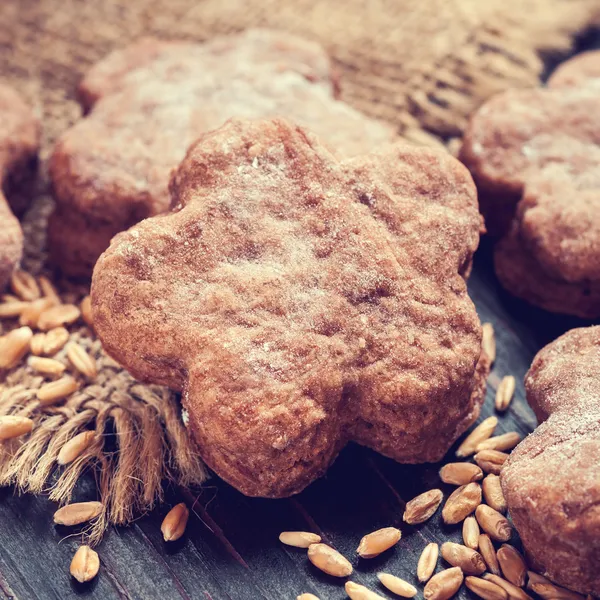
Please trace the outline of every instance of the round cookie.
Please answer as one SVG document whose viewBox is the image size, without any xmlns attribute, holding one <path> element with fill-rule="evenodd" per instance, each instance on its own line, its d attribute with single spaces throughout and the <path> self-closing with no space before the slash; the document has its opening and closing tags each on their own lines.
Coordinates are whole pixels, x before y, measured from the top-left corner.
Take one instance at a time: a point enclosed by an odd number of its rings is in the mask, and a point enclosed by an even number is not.
<svg viewBox="0 0 600 600">
<path fill-rule="evenodd" d="M 600 327 L 573 329 L 541 350 L 534 360 L 525 380 L 527 398 L 540 423 L 537 429 L 514 450 L 501 472 L 501 482 L 511 516 L 530 559 L 541 572 L 557 583 L 584 594 L 600 595 Z"/>
<path fill-rule="evenodd" d="M 20 212 L 25 208 L 24 197 L 14 193 L 27 175 L 31 173 L 31 168 L 37 154 L 40 133 L 38 121 L 19 95 L 10 87 L 0 84 L 0 253 L 0 289 L 4 288 L 14 270 L 20 262 L 23 248 L 23 236 L 19 222 L 12 212 L 11 208 Z"/>
<path fill-rule="evenodd" d="M 479 239 L 480 218 L 472 179 L 459 162 L 443 151 L 397 145 L 341 162 L 308 131 L 280 119 L 252 121 L 233 120 L 200 138 L 170 180 L 173 212 L 147 219 L 115 237 L 95 267 L 91 290 L 95 328 L 107 351 L 138 378 L 183 390 L 183 404 L 189 414 L 189 427 L 207 464 L 244 494 L 277 497 L 295 494 L 324 472 L 347 441 L 354 440 L 402 462 L 437 461 L 478 415 L 490 361 L 481 351 L 481 325 L 464 283 Z"/>
<path fill-rule="evenodd" d="M 109 56 L 94 67 L 81 83 L 80 96 L 90 114 L 67 131 L 57 143 L 49 164 L 49 169 L 57 205 L 56 214 L 49 223 L 49 245 L 54 262 L 69 275 L 89 276 L 98 256 L 106 248 L 111 237 L 144 218 L 161 213 L 169 208 L 168 181 L 171 170 L 183 159 L 189 146 L 202 133 L 219 127 L 230 117 L 256 118 L 268 116 L 284 116 L 309 127 L 341 155 L 356 155 L 396 137 L 390 127 L 365 116 L 336 99 L 337 81 L 326 53 L 319 45 L 286 33 L 264 30 L 251 30 L 236 35 L 216 38 L 204 44 L 144 39 Z"/>
<path fill-rule="evenodd" d="M 494 261 L 497 275 L 503 286 L 516 296 L 552 312 L 571 314 L 585 318 L 600 317 L 600 229 L 596 218 L 600 206 L 600 78 L 582 79 L 585 74 L 592 75 L 591 63 L 599 58 L 594 54 L 566 62 L 557 74 L 554 87 L 506 92 L 487 102 L 472 118 L 461 149 L 460 157 L 471 171 L 478 186 L 481 209 L 485 216 L 487 229 L 501 238 L 495 249 Z"/>
</svg>

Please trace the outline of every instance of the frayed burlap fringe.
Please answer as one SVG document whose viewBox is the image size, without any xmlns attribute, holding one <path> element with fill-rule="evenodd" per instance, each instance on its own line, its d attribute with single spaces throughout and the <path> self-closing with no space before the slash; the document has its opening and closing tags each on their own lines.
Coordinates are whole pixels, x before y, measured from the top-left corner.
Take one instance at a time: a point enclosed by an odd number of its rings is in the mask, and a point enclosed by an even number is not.
<svg viewBox="0 0 600 600">
<path fill-rule="evenodd" d="M 98 543 L 108 524 L 127 524 L 162 500 L 164 482 L 170 480 L 180 485 L 199 484 L 205 480 L 206 473 L 181 420 L 179 404 L 174 394 L 162 387 L 139 384 L 104 353 L 98 340 L 94 340 L 88 328 L 72 332 L 71 339 L 83 346 L 96 361 L 98 374 L 94 381 L 84 385 L 64 403 L 53 407 L 42 408 L 36 398 L 36 390 L 47 380 L 37 375 L 24 363 L 9 374 L 0 391 L 0 415 L 17 415 L 32 418 L 36 426 L 28 437 L 0 445 L 0 485 L 14 484 L 20 492 L 47 493 L 51 499 L 61 504 L 70 503 L 77 482 L 84 472 L 90 472 L 96 477 L 99 500 L 104 504 L 104 511 L 91 525 L 87 533 L 90 544 Z M 63 446 L 77 434 L 89 430 L 95 433 L 91 445 L 71 463 L 63 467 L 57 467 L 58 455 Z M 66 362 L 64 349 L 55 358 Z"/>
</svg>

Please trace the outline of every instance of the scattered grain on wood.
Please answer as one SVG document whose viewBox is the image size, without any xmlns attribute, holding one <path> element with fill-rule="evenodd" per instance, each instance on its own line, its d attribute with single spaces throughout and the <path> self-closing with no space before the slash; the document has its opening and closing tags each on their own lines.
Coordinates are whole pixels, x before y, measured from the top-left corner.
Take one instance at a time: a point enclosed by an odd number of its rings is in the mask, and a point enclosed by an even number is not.
<svg viewBox="0 0 600 600">
<path fill-rule="evenodd" d="M 492 324 L 488 322 L 482 324 L 482 347 L 485 353 L 490 360 L 490 364 L 494 364 L 496 357 L 496 342 L 494 329 Z"/>
<path fill-rule="evenodd" d="M 480 533 L 480 529 L 476 519 L 474 516 L 467 516 L 463 523 L 462 534 L 464 545 L 474 550 L 478 550 L 479 539 Z"/>
<path fill-rule="evenodd" d="M 494 474 L 488 474 L 484 479 L 482 483 L 483 497 L 484 495 L 485 502 L 495 510 L 504 513 L 507 509 L 507 504 L 502 489 L 499 476 Z"/>
<path fill-rule="evenodd" d="M 364 536 L 361 540 L 356 552 L 363 558 L 368 559 L 376 557 L 398 543 L 401 537 L 401 531 L 394 527 L 386 527 L 370 533 Z"/>
<path fill-rule="evenodd" d="M 417 496 L 411 500 L 406 504 L 403 519 L 406 523 L 413 525 L 423 523 L 433 516 L 443 499 L 443 494 L 441 490 L 437 489 L 432 489 Z"/>
<path fill-rule="evenodd" d="M 379 572 L 377 575 L 382 585 L 395 594 L 405 598 L 412 598 L 417 594 L 417 590 L 413 585 L 398 577 L 388 573 Z"/>
<path fill-rule="evenodd" d="M 491 473 L 499 475 L 504 464 L 508 458 L 509 455 L 503 452 L 492 450 L 483 450 L 474 455 L 475 461 L 485 473 Z"/>
<path fill-rule="evenodd" d="M 439 547 L 437 543 L 432 542 L 425 547 L 420 556 L 417 567 L 417 577 L 419 582 L 423 583 L 430 579 L 436 567 L 439 553 Z"/>
<path fill-rule="evenodd" d="M 279 536 L 279 540 L 286 545 L 301 548 L 308 548 L 311 544 L 315 544 L 321 542 L 321 537 L 315 533 L 300 531 L 284 531 Z"/>
<path fill-rule="evenodd" d="M 93 501 L 88 502 L 83 502 L 68 504 L 57 510 L 54 514 L 54 523 L 67 526 L 72 526 L 81 524 L 91 520 L 99 516 L 105 508 L 101 502 Z"/>
<path fill-rule="evenodd" d="M 466 587 L 479 597 L 485 600 L 508 600 L 508 593 L 503 588 L 492 582 L 478 577 L 468 576 L 465 580 Z"/>
<path fill-rule="evenodd" d="M 347 581 L 345 585 L 345 589 L 346 593 L 351 600 L 385 600 L 383 597 L 371 590 L 364 586 L 351 581 Z"/>
<path fill-rule="evenodd" d="M 477 447 L 477 451 L 488 450 L 506 451 L 511 450 L 519 444 L 522 438 L 517 432 L 508 432 L 503 434 L 489 438 L 480 443 Z"/>
<path fill-rule="evenodd" d="M 483 533 L 479 537 L 478 550 L 483 557 L 489 571 L 496 576 L 500 576 L 500 568 L 498 563 L 495 549 L 492 541 L 488 534 Z"/>
<path fill-rule="evenodd" d="M 170 510 L 165 517 L 161 525 L 161 533 L 162 531 L 164 541 L 168 542 L 175 541 L 181 538 L 185 531 L 189 517 L 189 511 L 185 503 L 179 503 Z"/>
<path fill-rule="evenodd" d="M 486 505 L 482 504 L 477 507 L 475 514 L 478 522 L 482 530 L 489 535 L 492 540 L 502 542 L 507 542 L 512 536 L 512 528 L 509 522 L 501 513 Z"/>
<path fill-rule="evenodd" d="M 462 458 L 470 456 L 475 453 L 478 445 L 485 440 L 491 437 L 498 423 L 497 417 L 491 416 L 482 421 L 465 439 L 460 445 L 456 452 L 456 456 Z"/>
<path fill-rule="evenodd" d="M 70 573 L 75 579 L 81 583 L 87 582 L 93 579 L 98 573 L 100 564 L 99 557 L 97 553 L 87 545 L 81 545 L 78 549 L 73 557 L 70 567 Z"/>
<path fill-rule="evenodd" d="M 483 479 L 483 473 L 480 467 L 472 463 L 462 462 L 450 463 L 443 466 L 439 472 L 439 476 L 444 483 L 461 486 L 476 481 Z"/>
<path fill-rule="evenodd" d="M 447 600 L 456 594 L 462 584 L 464 576 L 462 570 L 458 567 L 453 567 L 436 574 L 429 580 L 424 589 L 424 598 L 427 600 Z"/>
<path fill-rule="evenodd" d="M 481 486 L 477 483 L 473 482 L 458 488 L 449 496 L 442 511 L 442 515 L 443 521 L 447 524 L 455 524 L 461 522 L 475 510 L 480 505 L 482 498 Z"/>
<path fill-rule="evenodd" d="M 481 555 L 476 551 L 463 545 L 451 542 L 445 542 L 441 547 L 441 553 L 444 560 L 454 567 L 460 567 L 464 574 L 471 575 L 479 575 L 486 571 L 486 565 Z"/>
<path fill-rule="evenodd" d="M 506 411 L 509 407 L 514 395 L 516 384 L 515 376 L 507 375 L 501 381 L 496 391 L 495 404 L 496 411 L 502 412 Z"/>
<path fill-rule="evenodd" d="M 488 573 L 483 575 L 483 578 L 492 582 L 498 585 L 504 589 L 507 593 L 510 600 L 532 600 L 532 597 L 527 594 L 523 589 L 507 581 L 501 577 L 496 574 Z"/>
<path fill-rule="evenodd" d="M 339 552 L 327 545 L 322 543 L 319 543 L 311 545 L 308 549 L 308 558 L 313 565 L 327 574 L 337 577 L 347 577 L 352 573 L 353 569 L 351 563 L 343 556 Z"/>
</svg>

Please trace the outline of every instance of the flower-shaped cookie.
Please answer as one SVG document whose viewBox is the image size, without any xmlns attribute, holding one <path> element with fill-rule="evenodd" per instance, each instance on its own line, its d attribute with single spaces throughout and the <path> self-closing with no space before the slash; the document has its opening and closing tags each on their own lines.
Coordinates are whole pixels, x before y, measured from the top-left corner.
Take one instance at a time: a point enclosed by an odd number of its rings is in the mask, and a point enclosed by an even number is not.
<svg viewBox="0 0 600 600">
<path fill-rule="evenodd" d="M 479 240 L 480 221 L 474 185 L 466 169 L 447 153 L 396 145 L 364 157 L 338 161 L 312 134 L 282 119 L 251 121 L 232 120 L 194 145 L 170 181 L 173 212 L 145 220 L 115 237 L 95 267 L 91 290 L 95 327 L 106 349 L 138 378 L 183 390 L 183 404 L 189 414 L 189 427 L 207 464 L 245 494 L 276 497 L 296 493 L 324 472 L 344 444 L 351 439 L 403 462 L 437 461 L 478 414 L 490 361 L 481 354 L 481 328 L 464 280 Z"/>
<path fill-rule="evenodd" d="M 597 218 L 600 210 L 600 80 L 595 75 L 591 63 L 596 62 L 596 72 L 600 72 L 600 53 L 594 53 L 564 64 L 550 81 L 551 88 L 510 91 L 493 98 L 474 115 L 467 131 L 461 152 L 461 158 L 471 171 L 477 184 L 488 230 L 505 235 L 496 248 L 495 265 L 500 281 L 512 293 L 548 310 L 592 318 L 600 316 L 600 225 Z"/>
<path fill-rule="evenodd" d="M 390 127 L 360 114 L 349 106 L 335 99 L 337 89 L 327 54 L 319 45 L 283 32 L 251 30 L 237 35 L 217 38 L 202 44 L 145 39 L 112 54 L 93 67 L 80 86 L 81 103 L 91 112 L 63 135 L 56 145 L 49 166 L 57 207 L 49 226 L 49 245 L 55 263 L 70 275 L 90 275 L 97 258 L 108 245 L 112 236 L 146 217 L 160 213 L 169 208 L 168 182 L 171 170 L 181 162 L 189 146 L 202 133 L 219 127 L 230 117 L 250 118 L 283 116 L 310 127 L 329 145 L 348 155 L 357 155 L 396 136 Z"/>
<path fill-rule="evenodd" d="M 19 95 L 10 87 L 0 84 L 0 261 L 0 289 L 3 289 L 21 258 L 23 247 L 23 236 L 18 219 L 14 216 L 8 203 L 7 195 L 12 201 L 15 197 L 13 193 L 21 182 L 22 177 L 31 172 L 31 165 L 36 156 L 39 143 L 39 124 L 32 112 L 25 104 Z"/>
<path fill-rule="evenodd" d="M 558 583 L 585 594 L 600 596 L 600 327 L 573 329 L 543 349 L 536 357 L 525 379 L 528 401 L 542 424 L 513 451 L 501 474 L 502 484 L 512 518 L 528 554 L 542 571 Z"/>
</svg>

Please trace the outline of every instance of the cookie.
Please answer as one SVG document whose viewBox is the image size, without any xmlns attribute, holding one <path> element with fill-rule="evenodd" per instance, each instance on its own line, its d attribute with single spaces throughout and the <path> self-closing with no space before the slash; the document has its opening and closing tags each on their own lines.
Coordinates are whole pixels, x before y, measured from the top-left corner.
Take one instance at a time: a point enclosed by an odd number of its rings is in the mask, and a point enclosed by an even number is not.
<svg viewBox="0 0 600 600">
<path fill-rule="evenodd" d="M 144 218 L 161 213 L 169 208 L 168 181 L 171 170 L 183 159 L 189 146 L 202 133 L 219 127 L 230 117 L 256 118 L 267 116 L 284 116 L 308 126 L 341 155 L 356 155 L 396 137 L 390 127 L 368 118 L 336 99 L 337 83 L 326 54 L 319 45 L 286 33 L 264 30 L 251 30 L 237 35 L 217 38 L 205 44 L 170 42 L 146 39 L 110 55 L 94 67 L 81 83 L 80 96 L 89 114 L 63 135 L 56 145 L 49 167 L 57 208 L 49 224 L 49 245 L 54 262 L 69 275 L 88 276 L 100 253 L 107 247 L 112 236 Z"/>
<path fill-rule="evenodd" d="M 0 199 L 0 289 L 4 288 L 14 270 L 20 262 L 23 248 L 23 236 L 19 222 L 12 211 L 21 212 L 25 207 L 24 196 L 15 193 L 26 176 L 30 174 L 37 154 L 40 133 L 38 121 L 19 95 L 10 87 L 0 84 L 0 180 L 1 184 Z"/>
<path fill-rule="evenodd" d="M 600 316 L 600 228 L 593 217 L 600 204 L 600 79 L 591 78 L 584 83 L 532 90 L 515 90 L 498 95 L 483 106 L 471 120 L 460 154 L 461 160 L 469 167 L 478 187 L 481 209 L 485 216 L 487 229 L 501 238 L 495 249 L 495 268 L 500 281 L 511 293 L 549 311 L 593 318 Z M 557 77 L 558 81 L 566 81 L 568 74 L 585 72 L 567 63 Z"/>
<path fill-rule="evenodd" d="M 350 439 L 405 463 L 439 461 L 453 442 L 478 416 L 490 360 L 481 353 L 481 326 L 464 281 L 479 241 L 480 219 L 473 182 L 466 169 L 446 152 L 394 144 L 363 157 L 339 161 L 313 134 L 282 119 L 249 121 L 236 119 L 199 138 L 171 179 L 172 212 L 145 220 L 115 237 L 95 267 L 92 283 L 94 325 L 105 349 L 137 378 L 181 390 L 191 432 L 207 465 L 246 495 L 276 497 L 294 494 L 323 473 Z"/>
<path fill-rule="evenodd" d="M 600 79 L 600 51 L 587 51 L 579 54 L 561 64 L 552 74 L 547 83 L 548 86 L 554 88 L 576 86 L 588 83 L 592 80 L 596 79 Z"/>
<path fill-rule="evenodd" d="M 511 516 L 529 556 L 539 570 L 557 583 L 584 594 L 600 595 L 600 402 L 600 326 L 572 330 L 541 350 L 536 357 L 525 379 L 527 398 L 540 423 L 537 429 L 512 452 L 501 473 L 501 482 Z"/>
</svg>

